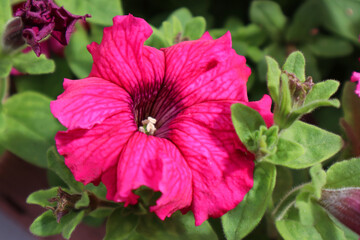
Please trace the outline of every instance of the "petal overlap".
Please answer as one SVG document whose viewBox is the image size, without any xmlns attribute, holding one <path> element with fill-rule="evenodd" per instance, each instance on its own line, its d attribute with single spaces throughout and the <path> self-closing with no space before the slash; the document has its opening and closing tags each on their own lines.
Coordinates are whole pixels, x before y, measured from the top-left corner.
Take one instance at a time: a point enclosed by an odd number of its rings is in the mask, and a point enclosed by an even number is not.
<svg viewBox="0 0 360 240">
<path fill-rule="evenodd" d="M 115 83 L 122 87 L 131 94 L 142 94 L 157 91 L 162 83 L 164 74 L 165 66 L 164 55 L 162 51 L 148 46 L 144 46 L 144 42 L 148 39 L 152 32 L 151 27 L 142 19 L 130 16 L 116 16 L 114 19 L 114 26 L 105 28 L 103 38 L 101 44 L 93 43 L 88 46 L 88 49 L 92 55 L 94 62 L 90 76 L 102 78 Z M 138 91 L 139 88 L 145 91 Z"/>
</svg>

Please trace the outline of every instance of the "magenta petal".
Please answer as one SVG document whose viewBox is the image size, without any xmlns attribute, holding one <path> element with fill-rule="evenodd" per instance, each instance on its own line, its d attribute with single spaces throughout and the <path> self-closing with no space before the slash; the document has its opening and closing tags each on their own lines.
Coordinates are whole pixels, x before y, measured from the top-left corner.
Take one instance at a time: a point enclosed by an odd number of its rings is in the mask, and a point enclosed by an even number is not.
<svg viewBox="0 0 360 240">
<path fill-rule="evenodd" d="M 360 73 L 358 72 L 353 72 L 351 77 L 351 81 L 354 82 L 358 82 L 357 85 L 355 92 L 360 98 Z"/>
<path fill-rule="evenodd" d="M 178 95 L 174 102 L 180 102 L 184 106 L 188 106 L 205 101 L 218 100 L 230 100 L 247 101 L 246 83 L 251 71 L 246 65 L 245 57 L 237 55 L 235 51 L 231 47 L 231 38 L 230 33 L 228 33 L 220 38 L 215 40 L 211 40 L 209 34 L 204 34 L 202 39 L 195 41 L 186 41 L 162 50 L 165 52 L 166 65 L 165 82 L 167 89 L 173 89 Z"/>
<path fill-rule="evenodd" d="M 195 218 L 195 224 L 199 225 L 210 217 L 219 217 L 235 207 L 243 198 L 253 185 L 253 180 L 254 156 L 247 152 L 243 152 L 238 149 L 238 139 L 232 125 L 230 107 L 233 102 L 222 102 L 218 101 L 198 104 L 188 108 L 176 117 L 171 124 L 168 137 L 180 150 L 189 166 L 192 171 L 193 181 L 193 200 L 190 209 L 194 212 Z"/>
<path fill-rule="evenodd" d="M 118 84 L 128 91 L 129 93 L 133 93 L 140 88 L 152 90 L 157 89 L 163 81 L 164 71 L 164 55 L 162 51 L 147 46 L 143 46 L 146 39 L 151 35 L 152 31 L 151 27 L 142 19 L 130 15 L 126 16 L 117 16 L 113 18 L 114 26 L 105 28 L 103 38 L 101 44 L 93 43 L 87 47 L 93 56 L 94 64 L 90 76 L 100 77 Z"/>
<path fill-rule="evenodd" d="M 131 99 L 128 93 L 117 85 L 99 78 L 88 78 L 80 80 L 72 80 L 64 79 L 64 87 L 65 91 L 54 101 L 52 101 L 50 107 L 53 114 L 63 125 L 70 129 L 81 128 L 89 129 L 94 125 L 100 123 L 108 117 L 121 112 L 127 113 L 130 117 L 132 113 L 130 107 Z"/>
<path fill-rule="evenodd" d="M 192 182 L 191 172 L 181 154 L 174 144 L 165 139 L 158 138 L 137 132 L 131 138 L 128 142 L 126 147 L 122 152 L 120 156 L 117 171 L 117 179 L 116 194 L 112 196 L 108 194 L 108 198 L 128 204 L 135 204 L 138 197 L 131 191 L 143 185 L 149 187 L 155 191 L 159 191 L 163 194 L 157 201 L 156 206 L 151 207 L 151 211 L 153 211 L 162 219 L 170 215 L 177 210 L 187 207 L 191 204 L 192 192 L 191 186 Z M 108 180 L 103 182 L 107 184 Z"/>
<path fill-rule="evenodd" d="M 112 117 L 105 120 L 99 125 L 95 125 L 92 129 L 88 130 L 81 129 L 69 130 L 65 132 L 58 132 L 55 138 L 57 148 L 60 154 L 65 157 L 65 163 L 72 172 L 76 180 L 87 184 L 91 182 L 98 183 L 101 177 L 101 174 L 116 166 L 120 152 L 130 137 L 137 129 L 132 114 L 125 112 L 116 114 Z"/>
</svg>

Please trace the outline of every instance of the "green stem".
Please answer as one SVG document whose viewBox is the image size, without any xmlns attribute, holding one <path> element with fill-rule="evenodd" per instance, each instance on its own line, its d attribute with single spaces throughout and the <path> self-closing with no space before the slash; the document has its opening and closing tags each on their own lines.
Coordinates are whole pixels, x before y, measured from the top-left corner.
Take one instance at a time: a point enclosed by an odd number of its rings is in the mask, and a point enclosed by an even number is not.
<svg viewBox="0 0 360 240">
<path fill-rule="evenodd" d="M 296 187 L 287 193 L 281 200 L 277 205 L 274 210 L 273 210 L 271 215 L 275 221 L 280 220 L 281 220 L 289 208 L 295 204 L 295 200 L 298 193 L 303 187 L 309 184 L 310 183 L 306 183 Z"/>
</svg>

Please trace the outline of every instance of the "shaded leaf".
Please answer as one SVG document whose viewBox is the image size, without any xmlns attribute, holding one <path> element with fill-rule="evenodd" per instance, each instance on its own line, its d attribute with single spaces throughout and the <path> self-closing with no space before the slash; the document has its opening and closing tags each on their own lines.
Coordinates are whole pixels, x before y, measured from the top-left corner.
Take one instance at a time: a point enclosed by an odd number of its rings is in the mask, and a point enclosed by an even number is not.
<svg viewBox="0 0 360 240">
<path fill-rule="evenodd" d="M 19 71 L 23 73 L 34 74 L 42 74 L 51 73 L 55 71 L 55 64 L 53 60 L 49 59 L 46 58 L 44 54 L 38 57 L 36 55 L 33 51 L 31 51 L 27 53 L 20 53 L 16 55 L 14 55 L 11 59 L 11 61 L 14 67 Z"/>
<path fill-rule="evenodd" d="M 8 99 L 3 106 L 3 110 L 1 114 L 2 124 L 0 124 L 0 144 L 21 158 L 35 165 L 42 167 L 47 167 L 46 152 L 49 147 L 54 144 L 54 137 L 56 132 L 61 129 L 61 125 L 58 122 L 52 115 L 49 107 L 50 103 L 50 99 L 47 97 L 38 93 L 32 92 L 26 92 L 19 94 L 17 94 Z"/>
<path fill-rule="evenodd" d="M 234 209 L 230 211 L 222 217 L 222 223 L 225 234 L 228 240 L 234 239 L 241 239 L 251 232 L 261 220 L 264 214 L 273 191 L 275 185 L 276 175 L 276 169 L 274 165 L 268 163 L 262 162 L 257 164 L 255 169 L 254 176 L 254 184 L 253 188 L 249 191 L 240 204 Z"/>
<path fill-rule="evenodd" d="M 304 56 L 300 51 L 296 51 L 296 52 L 291 53 L 286 60 L 285 64 L 283 66 L 283 70 L 284 70 L 290 73 L 294 73 L 298 79 L 302 82 L 306 81 L 305 80 L 305 60 Z"/>
<path fill-rule="evenodd" d="M 67 167 L 64 162 L 64 158 L 58 154 L 55 148 L 56 147 L 52 147 L 48 150 L 47 154 L 48 164 L 49 169 L 50 169 L 56 173 L 69 187 L 71 189 L 76 192 L 82 192 L 82 191 L 84 187 L 82 183 L 78 182 L 74 179 L 74 177 L 70 171 Z"/>
</svg>

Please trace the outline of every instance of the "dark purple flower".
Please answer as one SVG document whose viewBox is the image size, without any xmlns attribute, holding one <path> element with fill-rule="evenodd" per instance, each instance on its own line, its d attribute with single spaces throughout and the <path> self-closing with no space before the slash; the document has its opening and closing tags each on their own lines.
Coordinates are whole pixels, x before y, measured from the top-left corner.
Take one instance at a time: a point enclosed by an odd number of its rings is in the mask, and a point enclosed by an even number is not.
<svg viewBox="0 0 360 240">
<path fill-rule="evenodd" d="M 63 45 L 67 45 L 70 39 L 70 36 L 74 29 L 75 24 L 77 20 L 81 19 L 85 21 L 85 17 L 91 17 L 87 14 L 84 16 L 73 15 L 62 7 L 58 7 L 52 0 L 27 0 L 27 1 L 22 8 L 18 9 L 15 15 L 21 18 L 23 27 L 22 37 L 25 39 L 26 43 L 30 45 L 38 57 L 41 53 L 41 50 L 39 42 L 46 38 L 50 34 Z"/>
</svg>

